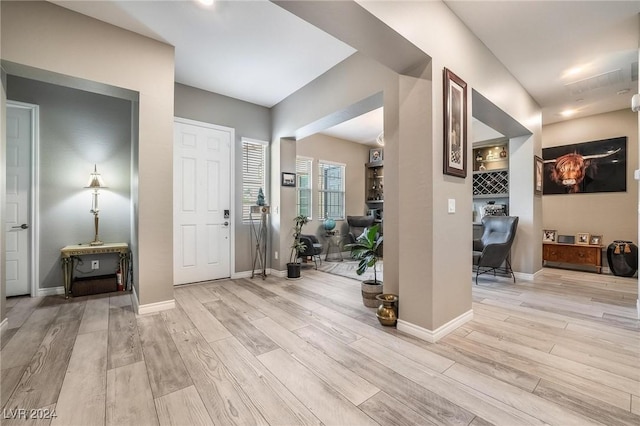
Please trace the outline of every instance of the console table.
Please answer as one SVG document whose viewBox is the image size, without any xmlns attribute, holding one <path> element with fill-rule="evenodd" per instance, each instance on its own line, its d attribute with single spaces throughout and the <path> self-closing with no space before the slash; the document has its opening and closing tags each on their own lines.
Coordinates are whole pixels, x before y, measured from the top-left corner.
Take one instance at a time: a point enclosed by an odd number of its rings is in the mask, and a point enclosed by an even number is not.
<svg viewBox="0 0 640 426">
<path fill-rule="evenodd" d="M 66 246 L 61 249 L 61 259 L 64 283 L 65 298 L 68 298 L 71 290 L 71 285 L 73 278 L 74 260 L 82 256 L 100 254 L 118 254 L 120 270 L 122 274 L 122 282 L 125 289 L 127 288 L 129 267 L 129 248 L 127 243 L 106 243 L 99 246 L 92 246 L 88 244 L 72 245 Z"/>
<path fill-rule="evenodd" d="M 605 246 L 599 245 L 569 244 L 557 243 L 543 243 L 543 263 L 549 262 L 553 262 L 595 267 L 598 273 L 602 272 L 602 251 Z"/>
</svg>

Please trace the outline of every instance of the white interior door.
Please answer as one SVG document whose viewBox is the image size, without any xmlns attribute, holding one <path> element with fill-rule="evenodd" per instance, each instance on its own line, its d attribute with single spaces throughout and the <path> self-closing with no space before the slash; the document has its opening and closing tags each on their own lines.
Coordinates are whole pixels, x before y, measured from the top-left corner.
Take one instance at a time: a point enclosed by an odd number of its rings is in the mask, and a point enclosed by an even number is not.
<svg viewBox="0 0 640 426">
<path fill-rule="evenodd" d="M 234 129 L 176 119 L 174 126 L 174 284 L 181 284 L 230 277 L 230 260 L 231 198 L 230 194 L 231 172 L 231 144 L 234 139 Z"/>
<path fill-rule="evenodd" d="M 32 122 L 31 109 L 7 105 L 6 134 L 7 143 L 6 152 L 6 296 L 13 296 L 30 294 L 30 235 L 31 231 L 29 222 L 30 216 L 30 194 Z"/>
</svg>

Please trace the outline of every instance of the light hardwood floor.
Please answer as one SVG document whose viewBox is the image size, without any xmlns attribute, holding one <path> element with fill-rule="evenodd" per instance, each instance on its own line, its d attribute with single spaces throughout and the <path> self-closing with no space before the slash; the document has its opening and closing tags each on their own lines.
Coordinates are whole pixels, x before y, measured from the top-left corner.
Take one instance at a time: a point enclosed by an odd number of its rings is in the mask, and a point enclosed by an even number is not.
<svg viewBox="0 0 640 426">
<path fill-rule="evenodd" d="M 7 300 L 9 326 L 1 342 L 0 424 L 26 424 L 24 416 L 55 414 L 55 418 L 31 422 L 61 425 L 183 425 L 214 424 L 441 425 L 640 425 L 640 322 L 635 319 L 637 280 L 547 268 L 533 281 L 520 280 L 515 285 L 509 280 L 484 276 L 473 290 L 474 319 L 433 345 L 379 324 L 373 309 L 362 306 L 358 281 L 305 269 L 302 280 L 290 281 L 273 277 L 218 281 L 175 288 L 176 309 L 139 317 L 133 313 L 130 294 L 120 293 L 65 299 L 59 296 L 40 298 L 11 298 Z"/>
</svg>

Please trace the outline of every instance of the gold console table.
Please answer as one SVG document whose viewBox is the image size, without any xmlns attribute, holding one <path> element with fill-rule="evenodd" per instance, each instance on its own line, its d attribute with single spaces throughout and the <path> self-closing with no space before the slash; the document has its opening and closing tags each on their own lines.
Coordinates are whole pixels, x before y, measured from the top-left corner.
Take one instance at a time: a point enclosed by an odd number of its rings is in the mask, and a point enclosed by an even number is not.
<svg viewBox="0 0 640 426">
<path fill-rule="evenodd" d="M 129 266 L 129 248 L 127 243 L 106 243 L 100 246 L 92 246 L 88 244 L 72 245 L 66 246 L 61 249 L 61 260 L 63 273 L 65 298 L 68 298 L 71 290 L 71 284 L 73 279 L 74 259 L 82 256 L 100 254 L 118 254 L 120 270 L 122 274 L 122 282 L 125 290 L 127 290 Z"/>
</svg>

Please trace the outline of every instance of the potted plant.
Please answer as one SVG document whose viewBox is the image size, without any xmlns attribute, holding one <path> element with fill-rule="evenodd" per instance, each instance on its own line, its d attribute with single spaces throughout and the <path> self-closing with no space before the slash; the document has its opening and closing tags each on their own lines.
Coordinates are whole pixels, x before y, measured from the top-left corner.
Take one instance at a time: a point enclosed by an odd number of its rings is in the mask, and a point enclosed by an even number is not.
<svg viewBox="0 0 640 426">
<path fill-rule="evenodd" d="M 358 275 L 362 275 L 369 267 L 373 267 L 374 275 L 374 280 L 363 280 L 361 284 L 361 288 L 363 300 L 363 304 L 368 307 L 377 307 L 381 303 L 376 300 L 376 295 L 382 294 L 383 285 L 382 281 L 377 280 L 377 272 L 376 265 L 379 259 L 378 249 L 383 240 L 383 236 L 379 232 L 379 223 L 367 228 L 366 227 L 354 243 L 344 246 L 349 249 L 353 258 L 359 261 L 357 272 Z"/>
<path fill-rule="evenodd" d="M 303 225 L 308 222 L 308 218 L 304 215 L 299 215 L 294 218 L 293 239 L 289 261 L 287 264 L 287 278 L 292 279 L 300 278 L 301 263 L 298 260 L 299 252 L 306 250 L 306 245 L 300 241 L 300 237 Z"/>
</svg>

